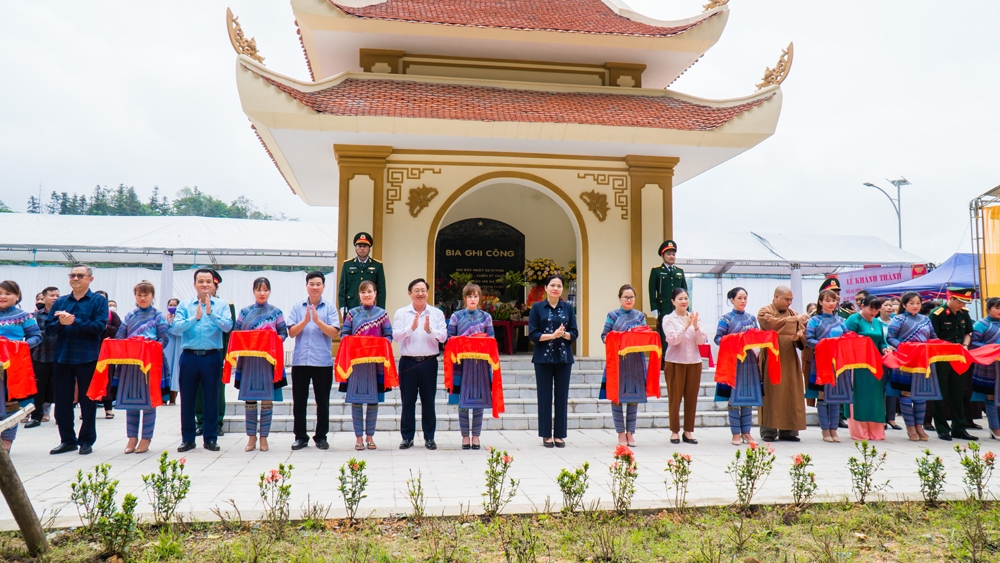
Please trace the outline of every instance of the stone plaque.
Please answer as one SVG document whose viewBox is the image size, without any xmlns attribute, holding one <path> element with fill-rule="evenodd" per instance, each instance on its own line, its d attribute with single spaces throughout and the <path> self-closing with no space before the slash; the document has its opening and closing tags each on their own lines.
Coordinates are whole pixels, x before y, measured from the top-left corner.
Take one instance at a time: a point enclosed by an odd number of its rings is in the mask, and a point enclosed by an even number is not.
<svg viewBox="0 0 1000 563">
<path fill-rule="evenodd" d="M 437 236 L 435 255 L 435 278 L 447 281 L 453 272 L 472 274 L 472 282 L 480 286 L 485 294 L 503 296 L 503 286 L 496 281 L 508 271 L 522 271 L 525 263 L 525 237 L 520 231 L 503 222 L 485 218 L 474 218 L 456 222 L 440 230 Z"/>
</svg>

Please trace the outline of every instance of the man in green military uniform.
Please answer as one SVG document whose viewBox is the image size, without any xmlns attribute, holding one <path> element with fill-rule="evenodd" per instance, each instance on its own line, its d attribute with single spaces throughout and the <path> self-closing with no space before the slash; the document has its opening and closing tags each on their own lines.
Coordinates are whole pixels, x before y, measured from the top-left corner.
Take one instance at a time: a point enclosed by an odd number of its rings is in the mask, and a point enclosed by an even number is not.
<svg viewBox="0 0 1000 563">
<path fill-rule="evenodd" d="M 362 281 L 371 281 L 375 284 L 377 293 L 376 302 L 377 306 L 384 309 L 386 304 L 386 285 L 384 271 L 382 263 L 370 257 L 370 253 L 373 239 L 369 233 L 361 232 L 354 236 L 354 244 L 357 257 L 344 261 L 341 268 L 338 295 L 338 308 L 344 315 L 349 310 L 360 305 L 359 288 Z"/>
<path fill-rule="evenodd" d="M 678 287 L 688 290 L 684 272 L 680 267 L 675 266 L 677 246 L 673 240 L 666 240 L 659 248 L 659 254 L 663 261 L 661 265 L 651 270 L 648 284 L 649 288 L 650 312 L 657 317 L 657 331 L 660 336 L 664 352 L 667 347 L 662 327 L 663 318 L 674 311 L 674 306 L 671 299 L 673 290 Z"/>
<path fill-rule="evenodd" d="M 965 377 L 971 377 L 971 369 L 962 375 L 958 374 L 949 362 L 937 362 L 935 366 L 943 400 L 933 402 L 934 426 L 942 440 L 950 441 L 954 438 L 969 440 L 978 440 L 967 432 L 967 423 L 964 409 Z M 961 344 L 967 348 L 970 342 L 973 325 L 970 314 L 965 306 L 972 301 L 973 290 L 962 288 L 948 288 L 948 300 L 946 304 L 933 310 L 930 315 L 931 323 L 937 337 L 944 341 Z M 952 419 L 950 429 L 946 414 L 946 404 Z"/>
</svg>

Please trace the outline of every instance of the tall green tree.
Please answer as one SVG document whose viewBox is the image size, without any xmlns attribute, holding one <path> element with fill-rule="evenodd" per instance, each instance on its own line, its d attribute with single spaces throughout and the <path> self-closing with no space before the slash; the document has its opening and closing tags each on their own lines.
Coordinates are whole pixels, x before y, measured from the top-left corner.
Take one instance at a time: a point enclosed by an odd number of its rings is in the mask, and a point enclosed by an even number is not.
<svg viewBox="0 0 1000 563">
<path fill-rule="evenodd" d="M 13 210 L 6 205 L 1 199 L 0 201 L 0 213 L 13 213 Z"/>
<path fill-rule="evenodd" d="M 30 196 L 27 205 L 27 213 L 32 214 L 40 214 L 42 211 L 42 206 L 39 198 L 34 196 Z"/>
</svg>

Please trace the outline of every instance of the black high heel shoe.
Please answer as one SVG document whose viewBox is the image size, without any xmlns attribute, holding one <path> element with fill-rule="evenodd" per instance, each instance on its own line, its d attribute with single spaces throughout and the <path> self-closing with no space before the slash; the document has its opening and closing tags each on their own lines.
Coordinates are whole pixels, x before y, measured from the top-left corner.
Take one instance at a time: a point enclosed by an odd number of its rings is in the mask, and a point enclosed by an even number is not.
<svg viewBox="0 0 1000 563">
<path fill-rule="evenodd" d="M 693 438 L 689 438 L 685 435 L 682 434 L 682 439 L 685 443 L 692 444 L 698 444 L 698 440 Z"/>
<path fill-rule="evenodd" d="M 670 443 L 673 444 L 679 444 L 681 440 L 679 439 L 681 438 L 670 438 Z"/>
</svg>

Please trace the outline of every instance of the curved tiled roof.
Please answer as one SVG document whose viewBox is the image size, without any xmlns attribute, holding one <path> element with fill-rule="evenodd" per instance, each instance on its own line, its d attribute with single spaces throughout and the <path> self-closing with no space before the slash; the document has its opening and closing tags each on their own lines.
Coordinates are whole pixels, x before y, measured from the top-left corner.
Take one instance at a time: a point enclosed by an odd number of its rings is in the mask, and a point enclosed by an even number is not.
<svg viewBox="0 0 1000 563">
<path fill-rule="evenodd" d="M 456 84 L 433 83 L 385 79 L 369 79 L 349 78 L 321 90 L 305 92 L 260 74 L 264 80 L 318 113 L 329 115 L 442 119 L 488 122 L 553 123 L 668 129 L 688 131 L 710 131 L 770 99 L 773 95 L 727 107 L 708 106 L 671 97 L 587 92 L 552 92 Z"/>
<path fill-rule="evenodd" d="M 660 27 L 631 20 L 617 14 L 601 0 L 387 0 L 383 3 L 360 8 L 342 5 L 333 0 L 328 1 L 347 14 L 361 18 L 459 26 L 634 36 L 661 37 L 675 36 L 697 26 L 719 13 L 710 14 L 700 20 L 671 27 Z"/>
</svg>

